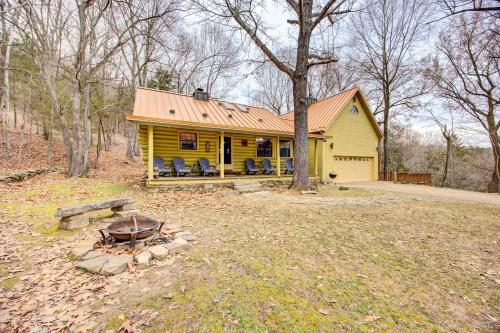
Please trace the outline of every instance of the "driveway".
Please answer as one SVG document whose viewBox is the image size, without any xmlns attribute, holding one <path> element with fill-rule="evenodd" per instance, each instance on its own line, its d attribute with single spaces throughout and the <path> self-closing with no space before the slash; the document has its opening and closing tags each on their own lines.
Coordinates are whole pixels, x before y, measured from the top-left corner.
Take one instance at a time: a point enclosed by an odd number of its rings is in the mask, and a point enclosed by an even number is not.
<svg viewBox="0 0 500 333">
<path fill-rule="evenodd" d="M 440 188 L 422 185 L 406 184 L 398 184 L 388 181 L 373 181 L 371 182 L 352 182 L 343 184 L 352 187 L 365 188 L 365 189 L 396 192 L 411 194 L 442 199 L 444 200 L 459 201 L 463 201 L 496 205 L 500 205 L 500 195 L 495 193 L 486 193 L 446 188 Z"/>
</svg>

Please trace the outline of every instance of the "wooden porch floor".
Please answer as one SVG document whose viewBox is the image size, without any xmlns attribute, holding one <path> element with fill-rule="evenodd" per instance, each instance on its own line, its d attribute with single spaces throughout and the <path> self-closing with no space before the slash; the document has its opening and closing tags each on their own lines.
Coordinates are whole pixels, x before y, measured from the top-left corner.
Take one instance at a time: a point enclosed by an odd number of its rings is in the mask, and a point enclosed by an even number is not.
<svg viewBox="0 0 500 333">
<path fill-rule="evenodd" d="M 205 177 L 201 176 L 179 177 L 161 177 L 154 179 L 148 181 L 148 185 L 170 185 L 197 184 L 215 184 L 232 183 L 236 181 L 250 180 L 259 181 L 276 181 L 281 180 L 288 181 L 292 180 L 293 176 L 294 175 L 289 174 L 285 175 L 278 176 L 274 175 L 225 175 L 225 178 L 221 178 L 218 176 L 209 176 Z"/>
</svg>

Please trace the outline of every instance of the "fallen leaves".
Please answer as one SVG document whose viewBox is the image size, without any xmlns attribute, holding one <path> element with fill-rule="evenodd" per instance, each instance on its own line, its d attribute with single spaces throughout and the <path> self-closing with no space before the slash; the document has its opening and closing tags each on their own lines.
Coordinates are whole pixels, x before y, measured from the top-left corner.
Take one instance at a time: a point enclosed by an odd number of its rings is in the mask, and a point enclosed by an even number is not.
<svg viewBox="0 0 500 333">
<path fill-rule="evenodd" d="M 326 316 L 331 315 L 331 312 L 329 310 L 322 308 L 318 308 L 318 310 L 321 314 Z"/>
<path fill-rule="evenodd" d="M 378 320 L 382 318 L 381 317 L 376 315 L 369 315 L 367 316 L 362 320 L 366 323 L 373 322 Z"/>
</svg>

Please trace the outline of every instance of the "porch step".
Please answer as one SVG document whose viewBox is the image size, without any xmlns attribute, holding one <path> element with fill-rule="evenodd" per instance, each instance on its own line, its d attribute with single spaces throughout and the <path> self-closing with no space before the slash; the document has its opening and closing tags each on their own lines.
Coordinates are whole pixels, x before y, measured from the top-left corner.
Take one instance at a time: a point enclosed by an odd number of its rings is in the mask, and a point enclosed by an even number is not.
<svg viewBox="0 0 500 333">
<path fill-rule="evenodd" d="M 261 185 L 260 182 L 254 181 L 237 181 L 233 183 L 233 188 L 241 193 L 248 193 L 262 191 Z"/>
</svg>

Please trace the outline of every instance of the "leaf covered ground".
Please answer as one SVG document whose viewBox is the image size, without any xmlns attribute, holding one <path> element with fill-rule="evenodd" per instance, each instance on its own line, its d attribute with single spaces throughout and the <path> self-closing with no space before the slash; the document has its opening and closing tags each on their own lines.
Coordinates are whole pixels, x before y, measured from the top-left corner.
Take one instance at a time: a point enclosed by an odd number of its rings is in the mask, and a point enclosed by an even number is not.
<svg viewBox="0 0 500 333">
<path fill-rule="evenodd" d="M 54 330 L 111 331 L 139 329 L 148 332 L 333 332 L 364 332 L 393 331 L 402 332 L 497 331 L 500 327 L 500 276 L 499 258 L 500 210 L 498 206 L 454 202 L 358 189 L 338 195 L 336 186 L 322 188 L 318 201 L 274 200 L 268 196 L 235 194 L 225 190 L 204 190 L 168 192 L 141 188 L 136 181 L 138 177 L 67 179 L 61 175 L 49 174 L 22 183 L 4 186 L 0 199 L 1 236 L 0 251 L 0 331 L 13 330 L 39 332 Z M 68 254 L 74 241 L 97 238 L 97 229 L 106 222 L 97 222 L 82 231 L 59 232 L 53 213 L 60 206 L 99 198 L 134 196 L 142 213 L 170 224 L 180 224 L 197 235 L 197 241 L 188 252 L 147 270 L 137 270 L 109 278 L 91 275 L 74 269 Z M 343 199 L 340 204 L 323 199 L 328 197 Z M 381 202 L 377 197 L 393 199 Z"/>
</svg>

